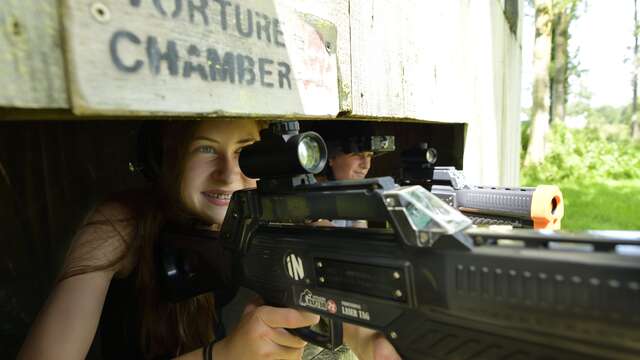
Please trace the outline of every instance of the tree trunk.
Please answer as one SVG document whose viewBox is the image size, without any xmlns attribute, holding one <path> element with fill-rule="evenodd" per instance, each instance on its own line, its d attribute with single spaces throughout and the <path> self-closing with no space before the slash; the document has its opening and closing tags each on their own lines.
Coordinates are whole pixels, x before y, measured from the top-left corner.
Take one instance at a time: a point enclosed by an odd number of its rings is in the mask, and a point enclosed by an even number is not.
<svg viewBox="0 0 640 360">
<path fill-rule="evenodd" d="M 638 117 L 637 110 L 637 101 L 638 79 L 638 69 L 639 65 L 638 52 L 639 48 L 638 43 L 638 32 L 639 26 L 638 21 L 637 0 L 634 0 L 634 45 L 633 68 L 633 76 L 632 83 L 633 91 L 630 134 L 632 139 L 636 140 L 640 139 L 640 128 L 637 117 Z"/>
<path fill-rule="evenodd" d="M 571 22 L 575 16 L 577 1 L 573 1 L 570 5 L 567 5 L 563 8 L 558 8 L 553 16 L 552 31 L 551 66 L 550 77 L 550 122 L 559 121 L 563 122 L 565 118 L 568 90 L 569 52 L 568 54 L 569 27 Z"/>
<path fill-rule="evenodd" d="M 549 127 L 549 70 L 551 47 L 552 5 L 550 0 L 535 0 L 534 4 L 536 11 L 535 19 L 536 27 L 536 31 L 534 45 L 534 80 L 532 92 L 533 102 L 531 112 L 531 122 L 530 138 L 525 159 L 525 165 L 537 164 L 543 161 L 545 154 L 545 137 Z"/>
</svg>

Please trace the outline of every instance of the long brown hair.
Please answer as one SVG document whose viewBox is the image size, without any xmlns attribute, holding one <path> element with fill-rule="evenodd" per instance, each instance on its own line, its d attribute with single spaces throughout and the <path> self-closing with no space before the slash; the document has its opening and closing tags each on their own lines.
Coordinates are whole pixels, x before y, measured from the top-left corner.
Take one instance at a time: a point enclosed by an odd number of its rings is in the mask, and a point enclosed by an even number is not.
<svg viewBox="0 0 640 360">
<path fill-rule="evenodd" d="M 140 246 L 137 277 L 137 288 L 139 296 L 140 317 L 140 347 L 147 359 L 166 354 L 179 355 L 204 346 L 214 338 L 213 327 L 215 319 L 215 303 L 212 294 L 205 294 L 176 303 L 171 303 L 161 299 L 155 258 L 158 233 L 163 223 L 169 221 L 184 223 L 193 216 L 182 205 L 180 190 L 188 146 L 200 122 L 196 121 L 174 121 L 163 124 L 162 135 L 163 152 L 160 176 L 155 186 L 155 197 L 159 202 L 144 212 L 138 223 Z"/>
<path fill-rule="evenodd" d="M 163 225 L 168 221 L 184 222 L 190 219 L 192 215 L 181 205 L 180 190 L 184 166 L 189 144 L 200 122 L 192 120 L 162 122 L 162 163 L 159 177 L 149 188 L 142 191 L 122 193 L 112 197 L 108 202 L 116 203 L 127 209 L 128 215 L 115 217 L 109 214 L 102 213 L 99 206 L 78 230 L 100 233 L 100 227 L 108 226 L 110 234 L 115 231 L 122 244 L 115 250 L 116 254 L 107 263 L 98 263 L 86 260 L 88 255 L 99 249 L 104 240 L 99 236 L 91 237 L 82 244 L 74 244 L 76 248 L 72 257 L 68 256 L 62 273 L 58 281 L 80 274 L 113 268 L 119 264 L 133 252 L 138 256 L 134 267 L 135 281 L 138 304 L 139 346 L 145 358 L 153 358 L 166 355 L 177 356 L 204 346 L 214 338 L 213 326 L 216 321 L 215 314 L 215 302 L 212 294 L 205 294 L 177 303 L 171 303 L 162 299 L 159 286 L 155 255 L 156 240 Z M 134 234 L 122 234 L 123 229 L 130 229 Z"/>
</svg>

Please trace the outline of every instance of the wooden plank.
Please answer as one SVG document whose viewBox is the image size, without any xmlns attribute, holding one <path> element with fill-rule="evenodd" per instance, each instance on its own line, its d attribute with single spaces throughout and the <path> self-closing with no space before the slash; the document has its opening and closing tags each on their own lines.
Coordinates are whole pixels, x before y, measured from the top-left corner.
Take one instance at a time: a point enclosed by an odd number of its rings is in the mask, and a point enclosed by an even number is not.
<svg viewBox="0 0 640 360">
<path fill-rule="evenodd" d="M 292 4 L 298 12 L 314 14 L 319 17 L 327 20 L 336 25 L 337 31 L 337 47 L 338 69 L 339 74 L 338 79 L 338 87 L 341 113 L 350 113 L 352 109 L 351 78 L 351 36 L 350 23 L 349 0 L 293 0 Z"/>
<path fill-rule="evenodd" d="M 351 18 L 351 29 L 353 110 L 352 115 L 366 117 L 395 117 L 447 122 L 463 122 L 468 119 L 470 114 L 465 104 L 472 99 L 465 83 L 468 78 L 463 50 L 466 42 L 461 29 L 465 25 L 462 21 L 461 11 L 468 7 L 463 1 L 407 0 L 400 3 L 365 0 L 351 0 L 350 6 Z"/>
<path fill-rule="evenodd" d="M 183 0 L 164 1 L 140 0 L 119 1 L 65 0 L 63 6 L 66 53 L 73 111 L 78 114 L 214 114 L 335 117 L 339 110 L 338 101 L 336 44 L 337 30 L 331 22 L 314 15 L 295 11 L 292 0 L 259 1 Z"/>
<path fill-rule="evenodd" d="M 480 184 L 503 185 L 513 186 L 518 184 L 519 178 L 520 129 L 519 116 L 521 67 L 520 42 L 510 31 L 504 15 L 502 1 L 494 0 L 485 2 L 471 2 L 467 10 L 468 19 L 466 33 L 469 46 L 468 51 L 474 61 L 469 63 L 469 72 L 473 75 L 467 85 L 473 94 L 473 101 L 467 104 L 472 110 L 472 115 L 469 119 L 465 144 L 464 169 L 469 181 Z"/>
<path fill-rule="evenodd" d="M 506 23 L 507 27 L 503 30 L 503 34 L 505 47 L 503 57 L 504 55 L 505 70 L 509 76 L 506 76 L 503 84 L 504 88 L 502 122 L 501 161 L 501 176 L 498 182 L 502 185 L 520 186 L 520 160 L 521 138 L 521 124 L 520 120 L 521 108 L 522 55 L 521 42 L 522 33 L 521 29 L 523 16 L 521 13 L 513 27 L 516 29 L 515 34 L 512 30 L 512 24 Z M 517 0 L 515 6 L 519 9 L 523 9 L 524 5 L 523 0 Z M 507 16 L 506 11 L 503 15 Z"/>
<path fill-rule="evenodd" d="M 68 108 L 68 101 L 64 73 L 59 24 L 58 0 L 3 0 L 0 9 L 0 74 L 0 83 L 3 87 L 0 91 L 0 107 L 35 108 Z"/>
<path fill-rule="evenodd" d="M 520 42 L 511 32 L 504 15 L 504 6 L 501 0 L 481 1 L 477 2 L 462 0 L 445 1 L 431 0 L 405 0 L 400 3 L 365 0 L 351 0 L 352 74 L 353 107 L 352 116 L 366 118 L 402 118 L 451 123 L 461 122 L 468 123 L 465 144 L 464 169 L 470 181 L 488 184 L 518 184 L 519 127 Z"/>
</svg>

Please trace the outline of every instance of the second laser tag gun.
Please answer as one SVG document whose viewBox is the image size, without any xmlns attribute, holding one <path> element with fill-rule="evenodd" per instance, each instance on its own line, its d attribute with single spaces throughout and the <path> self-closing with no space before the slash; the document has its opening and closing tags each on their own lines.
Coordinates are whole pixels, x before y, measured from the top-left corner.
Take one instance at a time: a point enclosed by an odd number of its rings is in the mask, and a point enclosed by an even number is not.
<svg viewBox="0 0 640 360">
<path fill-rule="evenodd" d="M 442 167 L 434 166 L 437 156 L 436 149 L 428 147 L 426 143 L 422 143 L 417 146 L 405 151 L 401 154 L 403 167 L 399 182 L 402 185 L 421 185 L 447 203 L 460 211 L 467 216 L 477 225 L 510 225 L 515 227 L 559 230 L 564 212 L 564 201 L 560 189 L 554 185 L 540 185 L 536 187 L 504 187 L 471 185 L 466 181 L 463 172 L 452 167 Z"/>
<path fill-rule="evenodd" d="M 309 328 L 291 330 L 305 340 L 331 348 L 341 345 L 342 321 L 381 331 L 405 360 L 448 359 L 640 359 L 640 252 L 629 251 L 640 246 L 640 233 L 620 232 L 609 236 L 588 234 L 575 235 L 519 229 L 499 232 L 471 228 L 471 221 L 421 186 L 398 187 L 391 178 L 315 183 L 310 175 L 323 161 L 323 144 L 314 135 L 279 135 L 270 141 L 264 132 L 261 141 L 245 148 L 240 155 L 240 167 L 247 176 L 260 178 L 257 188 L 234 192 L 220 233 L 203 230 L 165 230 L 160 240 L 160 262 L 165 286 L 172 299 L 212 289 L 218 298 L 229 297 L 239 285 L 257 292 L 268 305 L 301 309 L 318 314 L 331 321 L 326 333 Z M 305 221 L 317 219 L 361 219 L 390 222 L 389 229 L 370 229 L 304 226 Z M 264 150 L 269 148 L 282 156 L 277 164 Z M 284 159 L 295 160 L 295 165 L 286 165 Z"/>
</svg>

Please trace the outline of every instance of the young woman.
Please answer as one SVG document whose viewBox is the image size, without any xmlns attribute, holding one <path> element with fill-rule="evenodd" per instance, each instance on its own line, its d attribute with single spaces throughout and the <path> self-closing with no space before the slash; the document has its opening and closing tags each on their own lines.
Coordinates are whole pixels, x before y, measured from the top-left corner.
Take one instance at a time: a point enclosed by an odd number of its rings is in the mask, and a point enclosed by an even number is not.
<svg viewBox="0 0 640 360">
<path fill-rule="evenodd" d="M 232 193 L 237 190 L 255 186 L 255 180 L 245 177 L 238 167 L 238 156 L 243 147 L 258 140 L 260 125 L 256 120 L 178 121 L 165 124 L 163 130 L 162 164 L 159 177 L 150 189 L 121 194 L 97 207 L 87 218 L 79 230 L 67 255 L 61 276 L 33 325 L 18 355 L 18 359 L 81 359 L 87 356 L 97 329 L 104 358 L 187 359 L 202 359 L 213 355 L 213 359 L 299 359 L 306 343 L 284 329 L 314 325 L 320 317 L 292 309 L 268 307 L 255 303 L 247 306 L 239 323 L 231 334 L 223 338 L 215 338 L 218 325 L 214 296 L 207 294 L 175 304 L 164 302 L 159 293 L 154 266 L 154 242 L 164 221 L 192 222 L 196 219 L 215 228 L 223 221 Z M 392 346 L 378 333 L 354 326 L 345 326 L 345 340 L 361 359 L 398 359 Z"/>
</svg>

